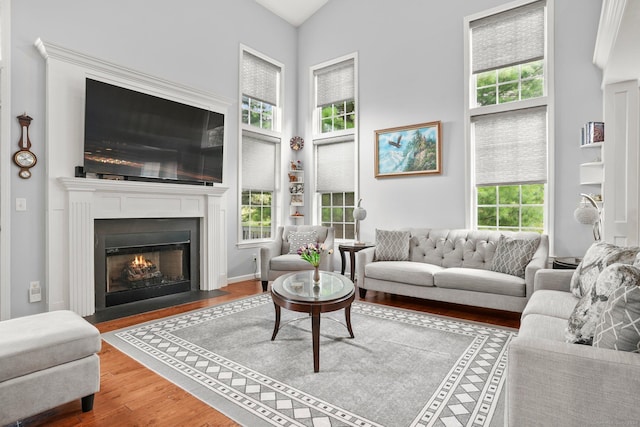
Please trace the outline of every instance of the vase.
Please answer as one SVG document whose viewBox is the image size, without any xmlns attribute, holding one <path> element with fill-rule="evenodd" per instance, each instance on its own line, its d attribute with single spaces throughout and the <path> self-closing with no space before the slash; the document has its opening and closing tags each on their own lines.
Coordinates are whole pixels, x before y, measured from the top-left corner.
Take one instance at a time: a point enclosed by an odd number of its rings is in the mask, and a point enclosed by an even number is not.
<svg viewBox="0 0 640 427">
<path fill-rule="evenodd" d="M 315 266 L 314 269 L 313 282 L 315 286 L 319 285 L 320 280 L 319 267 Z"/>
</svg>

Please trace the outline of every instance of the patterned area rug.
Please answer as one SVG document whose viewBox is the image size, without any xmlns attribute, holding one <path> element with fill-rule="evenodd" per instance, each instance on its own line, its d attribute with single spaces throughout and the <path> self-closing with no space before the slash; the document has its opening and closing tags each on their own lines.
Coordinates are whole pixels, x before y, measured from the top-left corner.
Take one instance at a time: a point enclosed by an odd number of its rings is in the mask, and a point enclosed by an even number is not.
<svg viewBox="0 0 640 427">
<path fill-rule="evenodd" d="M 104 334 L 103 339 L 114 346 L 241 424 L 253 426 L 494 426 L 503 426 L 504 400 L 503 392 L 508 344 L 515 335 L 513 330 L 355 301 L 352 307 L 352 324 L 356 338 L 348 338 L 343 311 L 323 314 L 321 322 L 320 372 L 314 374 L 309 317 L 283 309 L 281 328 L 275 340 L 271 341 L 274 319 L 273 303 L 268 293 Z"/>
</svg>

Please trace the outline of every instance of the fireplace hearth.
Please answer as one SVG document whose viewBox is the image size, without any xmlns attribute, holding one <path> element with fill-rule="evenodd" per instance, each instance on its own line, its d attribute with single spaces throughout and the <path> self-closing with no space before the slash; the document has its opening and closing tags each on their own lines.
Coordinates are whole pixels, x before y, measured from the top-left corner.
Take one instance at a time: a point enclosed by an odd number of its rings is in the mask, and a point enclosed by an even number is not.
<svg viewBox="0 0 640 427">
<path fill-rule="evenodd" d="M 197 218 L 171 218 L 169 219 L 120 219 L 96 220 L 95 225 L 96 240 L 95 261 L 95 282 L 96 310 L 151 298 L 190 291 L 199 289 L 199 235 L 198 230 L 199 222 Z"/>
</svg>

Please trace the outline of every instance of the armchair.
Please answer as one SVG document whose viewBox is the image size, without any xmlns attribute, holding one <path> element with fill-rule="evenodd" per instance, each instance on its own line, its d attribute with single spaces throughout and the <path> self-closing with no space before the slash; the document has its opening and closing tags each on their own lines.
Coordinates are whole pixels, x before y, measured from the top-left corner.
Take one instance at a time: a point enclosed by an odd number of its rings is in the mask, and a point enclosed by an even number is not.
<svg viewBox="0 0 640 427">
<path fill-rule="evenodd" d="M 299 226 L 292 225 L 282 226 L 277 229 L 274 241 L 260 248 L 260 256 L 261 278 L 263 291 L 267 291 L 268 282 L 274 280 L 278 277 L 286 273 L 313 269 L 310 263 L 305 261 L 296 253 L 289 253 L 291 247 L 289 240 L 291 233 L 317 231 L 317 244 L 324 244 L 329 250 L 334 248 L 334 231 L 333 227 L 303 225 Z M 333 256 L 326 256 L 321 259 L 319 269 L 325 271 L 333 271 Z"/>
</svg>

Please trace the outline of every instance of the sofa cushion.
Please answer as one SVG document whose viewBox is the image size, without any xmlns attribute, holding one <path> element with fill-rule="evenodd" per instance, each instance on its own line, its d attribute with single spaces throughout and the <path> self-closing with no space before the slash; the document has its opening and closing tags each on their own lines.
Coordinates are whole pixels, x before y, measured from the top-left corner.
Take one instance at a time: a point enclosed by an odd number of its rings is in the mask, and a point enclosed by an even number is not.
<svg viewBox="0 0 640 427">
<path fill-rule="evenodd" d="M 405 261 L 409 259 L 409 249 L 410 235 L 409 231 L 380 230 L 376 229 L 376 236 L 375 259 L 379 261 Z"/>
<path fill-rule="evenodd" d="M 437 272 L 434 276 L 434 283 L 436 287 L 454 289 L 473 291 L 503 295 L 525 297 L 525 283 L 524 279 L 509 275 L 492 271 L 459 267 L 447 268 Z"/>
<path fill-rule="evenodd" d="M 271 258 L 270 263 L 270 270 L 283 271 L 311 270 L 313 267 L 310 263 L 302 259 L 299 255 L 295 254 L 285 254 Z"/>
<path fill-rule="evenodd" d="M 443 271 L 443 267 L 430 264 L 407 261 L 379 261 L 370 263 L 365 266 L 365 276 L 368 278 L 389 281 L 421 286 L 434 286 L 433 275 L 437 272 Z"/>
<path fill-rule="evenodd" d="M 606 304 L 596 327 L 592 346 L 596 347 L 636 353 L 640 353 L 640 287 L 636 285 L 630 286 L 621 286 L 614 290 Z"/>
<path fill-rule="evenodd" d="M 532 338 L 545 339 L 560 342 L 564 342 L 565 340 L 564 332 L 567 320 L 552 316 L 547 316 L 540 314 L 531 314 L 522 319 L 518 333 L 518 337 L 527 337 Z"/>
<path fill-rule="evenodd" d="M 309 244 L 317 244 L 318 240 L 317 232 L 314 230 L 312 231 L 304 231 L 290 232 L 287 237 L 289 244 L 289 254 L 297 254 L 299 248 L 305 247 Z"/>
<path fill-rule="evenodd" d="M 539 237 L 535 239 L 518 239 L 502 235 L 499 239 L 490 269 L 493 271 L 516 276 L 521 278 L 525 278 L 525 270 L 537 249 L 540 241 Z"/>
<path fill-rule="evenodd" d="M 585 254 L 584 257 L 574 272 L 570 285 L 571 292 L 578 297 L 588 294 L 591 288 L 595 283 L 600 273 L 609 265 L 616 263 L 633 264 L 635 258 L 640 252 L 640 247 L 622 247 L 603 242 L 597 242 L 592 244 Z"/>
<path fill-rule="evenodd" d="M 72 361 L 84 358 L 98 352 L 101 347 L 100 333 L 95 327 L 74 312 L 66 310 L 60 310 L 15 318 L 0 322 L 0 382 L 13 378 L 49 368 Z"/>
<path fill-rule="evenodd" d="M 533 293 L 522 313 L 522 318 L 532 314 L 539 314 L 547 316 L 556 317 L 561 319 L 568 320 L 572 313 L 579 299 L 569 292 L 553 290 L 538 290 Z"/>
<path fill-rule="evenodd" d="M 628 264 L 620 264 L 616 263 L 605 268 L 598 277 L 594 286 L 592 286 L 590 292 L 582 297 L 577 304 L 569 318 L 566 337 L 568 342 L 587 344 L 591 344 L 596 328 L 603 310 L 609 297 L 615 289 L 621 286 L 634 286 L 640 283 L 640 269 Z"/>
</svg>

